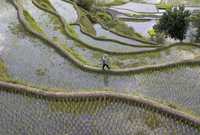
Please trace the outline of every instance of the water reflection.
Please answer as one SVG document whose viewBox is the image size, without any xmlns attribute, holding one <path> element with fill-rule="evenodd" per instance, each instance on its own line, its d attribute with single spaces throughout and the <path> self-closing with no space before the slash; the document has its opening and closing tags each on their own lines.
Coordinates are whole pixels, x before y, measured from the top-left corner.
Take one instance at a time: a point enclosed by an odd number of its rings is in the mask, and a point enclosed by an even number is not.
<svg viewBox="0 0 200 135">
<path fill-rule="evenodd" d="M 105 87 L 108 87 L 109 85 L 109 76 L 110 75 L 106 74 L 102 77 L 104 77 L 104 83 Z"/>
<path fill-rule="evenodd" d="M 156 20 L 149 20 L 151 21 L 137 22 L 125 22 L 128 26 L 132 28 L 137 32 L 143 35 L 143 36 L 147 36 L 145 37 L 150 36 L 148 34 L 148 30 L 152 29 L 155 24 L 156 24 Z"/>
<path fill-rule="evenodd" d="M 50 0 L 50 1 L 57 11 L 67 22 L 72 23 L 76 22 L 76 21 L 78 18 L 77 12 L 76 11 L 73 6 L 73 5 L 70 4 L 61 0 Z"/>
</svg>

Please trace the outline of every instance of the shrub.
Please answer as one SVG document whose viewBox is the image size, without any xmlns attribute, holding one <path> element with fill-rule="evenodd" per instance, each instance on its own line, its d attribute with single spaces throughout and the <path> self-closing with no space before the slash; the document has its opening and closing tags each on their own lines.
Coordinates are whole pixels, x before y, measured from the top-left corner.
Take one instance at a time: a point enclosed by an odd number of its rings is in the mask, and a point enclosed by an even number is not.
<svg viewBox="0 0 200 135">
<path fill-rule="evenodd" d="M 197 41 L 200 41 L 200 13 L 199 13 L 195 15 L 194 15 L 191 17 L 192 23 L 195 28 L 197 28 L 196 35 L 195 36 Z"/>
<path fill-rule="evenodd" d="M 92 6 L 93 6 L 94 2 L 94 0 L 77 0 L 77 4 L 83 8 L 89 11 L 90 11 Z"/>
<path fill-rule="evenodd" d="M 163 15 L 160 19 L 158 24 L 153 27 L 158 31 L 158 32 L 163 33 L 167 36 L 172 38 L 177 39 L 181 41 L 185 39 L 186 37 L 186 33 L 189 26 L 189 18 L 191 14 L 187 9 L 186 11 L 184 6 L 178 6 L 180 7 L 176 7 L 170 10 L 167 10 L 167 12 L 163 14 Z"/>
</svg>

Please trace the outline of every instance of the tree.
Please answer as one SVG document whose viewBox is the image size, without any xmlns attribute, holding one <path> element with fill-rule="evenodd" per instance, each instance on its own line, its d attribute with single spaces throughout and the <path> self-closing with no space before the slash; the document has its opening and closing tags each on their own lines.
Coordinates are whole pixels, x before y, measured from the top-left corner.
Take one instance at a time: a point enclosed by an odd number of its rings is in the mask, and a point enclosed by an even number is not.
<svg viewBox="0 0 200 135">
<path fill-rule="evenodd" d="M 94 2 L 94 0 L 77 0 L 77 4 L 86 10 L 90 11 L 92 6 L 93 6 Z"/>
<path fill-rule="evenodd" d="M 196 34 L 195 37 L 196 35 L 196 40 L 199 41 L 200 41 L 200 13 L 196 13 L 198 14 L 193 15 L 191 19 L 192 21 L 193 26 L 196 28 L 197 28 Z"/>
<path fill-rule="evenodd" d="M 191 14 L 187 9 L 186 11 L 184 6 L 177 6 L 179 7 L 175 7 L 168 10 L 163 14 L 159 20 L 159 23 L 156 25 L 154 27 L 155 30 L 161 33 L 164 33 L 167 37 L 171 37 L 171 38 L 180 40 L 182 42 L 186 37 L 187 30 L 189 26 L 189 22 L 190 22 L 189 18 Z"/>
</svg>

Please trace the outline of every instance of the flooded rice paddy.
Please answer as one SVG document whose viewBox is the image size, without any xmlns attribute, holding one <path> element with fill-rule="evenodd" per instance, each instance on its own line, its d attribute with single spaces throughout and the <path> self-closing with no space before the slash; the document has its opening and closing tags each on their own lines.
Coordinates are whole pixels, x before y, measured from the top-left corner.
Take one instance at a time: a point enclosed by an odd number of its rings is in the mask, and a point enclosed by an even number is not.
<svg viewBox="0 0 200 135">
<path fill-rule="evenodd" d="M 112 33 L 112 32 L 109 31 L 104 29 L 100 24 L 96 24 L 93 26 L 96 32 L 96 35 L 99 37 L 104 37 L 105 38 L 117 40 L 128 44 L 140 45 L 143 44 L 137 41 L 133 41 L 135 40 L 130 39 L 120 36 L 117 35 Z"/>
<path fill-rule="evenodd" d="M 126 22 L 127 25 L 132 28 L 137 32 L 143 35 L 144 36 L 148 37 L 149 36 L 148 31 L 151 30 L 156 23 L 156 20 L 149 20 L 151 21 L 147 21 L 139 22 L 140 21 L 136 22 L 130 21 L 131 22 Z"/>
<path fill-rule="evenodd" d="M 65 59 L 43 42 L 27 33 L 18 22 L 16 11 L 12 5 L 5 3 L 6 7 L 3 11 L 1 8 L 2 13 L 6 12 L 9 16 L 0 16 L 1 25 L 0 29 L 1 37 L 1 57 L 7 65 L 9 74 L 15 79 L 23 81 L 37 86 L 46 87 L 62 88 L 69 91 L 92 90 L 106 89 L 118 92 L 133 93 L 140 93 L 147 96 L 168 101 L 171 101 L 190 108 L 200 114 L 199 109 L 199 95 L 200 97 L 199 88 L 200 84 L 198 83 L 200 71 L 199 67 L 185 67 L 177 68 L 161 71 L 157 71 L 149 73 L 138 74 L 118 76 L 96 74 L 83 71 L 72 64 L 69 60 Z M 187 59 L 192 58 L 198 49 L 196 49 L 190 52 L 184 50 L 180 51 L 177 49 L 172 49 L 179 52 L 170 52 L 174 54 L 180 53 L 176 56 L 183 58 L 182 55 Z M 165 57 L 167 61 L 171 59 L 176 55 L 169 55 L 169 58 Z M 85 52 L 84 54 L 89 58 L 94 56 Z M 78 47 L 74 50 L 81 50 Z M 98 63 L 98 59 L 93 62 Z M 159 56 L 165 55 L 163 53 Z M 145 59 L 148 61 L 151 59 Z"/>
<path fill-rule="evenodd" d="M 79 40 L 80 39 L 91 46 L 99 48 L 110 51 L 117 52 L 133 52 L 139 50 L 149 50 L 149 48 L 141 48 L 128 46 L 122 45 L 122 44 L 109 41 L 101 41 L 94 39 L 89 36 L 86 35 L 80 31 L 80 27 L 78 26 L 74 26 L 74 29 L 78 35 Z M 136 43 L 136 45 L 142 44 L 136 41 L 133 41 L 132 44 Z"/>
<path fill-rule="evenodd" d="M 149 4 L 145 4 L 139 3 L 130 2 L 123 5 L 117 6 L 112 6 L 111 9 L 118 11 L 122 11 L 126 12 L 126 11 L 130 13 L 130 12 L 134 12 L 149 13 L 154 13 L 158 12 L 156 6 L 154 5 Z"/>
<path fill-rule="evenodd" d="M 55 7 L 56 11 L 69 23 L 75 23 L 77 21 L 78 17 L 77 11 L 74 9 L 73 5 L 72 5 L 61 0 L 50 0 L 51 4 Z"/>
<path fill-rule="evenodd" d="M 192 111 L 200 116 L 200 70 L 199 66 L 183 66 L 164 70 L 125 75 L 113 75 L 92 73 L 82 70 L 77 67 L 69 60 L 62 57 L 54 49 L 50 47 L 44 42 L 27 32 L 19 22 L 15 8 L 5 0 L 2 0 L 0 11 L 0 57 L 7 64 L 8 72 L 13 79 L 17 80 L 21 80 L 26 83 L 39 87 L 64 89 L 67 91 L 84 91 L 105 90 L 123 93 L 141 95 L 152 98 L 185 108 Z M 114 135 L 130 134 L 159 135 L 176 133 L 178 135 L 199 135 L 198 131 L 192 127 L 178 123 L 172 119 L 156 114 L 161 124 L 153 128 L 149 126 L 145 119 L 152 115 L 150 111 L 123 103 L 113 102 L 102 105 L 99 101 L 94 104 L 90 104 L 86 102 L 77 105 L 77 110 L 81 110 L 81 105 L 87 110 L 83 113 L 73 110 L 71 105 L 78 103 L 60 102 L 44 99 L 0 91 L 0 134 L 7 134 L 11 135 L 28 133 L 36 135 L 44 134 L 91 135 L 100 134 L 105 135 L 109 134 Z M 77 52 L 94 65 L 98 65 L 101 57 L 103 53 L 86 48 L 80 45 L 66 36 L 59 24 L 58 20 L 51 15 L 35 7 L 30 0 L 25 0 L 23 6 L 29 12 L 51 39 L 57 42 L 61 45 L 72 49 Z M 185 59 L 190 59 L 198 57 L 199 52 L 199 48 L 182 46 L 177 46 L 165 51 L 153 54 L 144 54 L 128 56 L 110 56 L 113 61 L 121 60 L 125 63 L 118 63 L 121 65 L 133 67 L 143 65 L 163 63 Z M 95 40 L 81 32 L 79 26 L 73 26 L 80 39 L 91 44 L 104 49 L 116 51 L 135 50 L 135 48 L 107 42 Z M 70 4 L 66 4 L 66 6 L 60 6 L 57 1 L 51 0 L 52 4 L 54 1 L 58 7 L 55 9 L 70 23 L 76 22 L 76 15 L 74 10 Z M 116 39 L 128 43 L 138 43 L 116 35 L 103 29 L 98 24 L 93 26 L 97 32 L 97 36 L 105 36 L 111 39 Z M 140 25 L 144 31 L 137 31 L 146 35 L 147 28 Z M 69 7 L 69 13 L 65 14 L 65 9 Z M 133 27 L 137 32 L 136 23 Z M 71 110 L 65 109 L 70 107 Z M 97 106 L 96 110 L 92 110 Z"/>
<path fill-rule="evenodd" d="M 135 135 L 139 134 L 146 135 L 161 135 L 165 134 L 188 135 L 198 135 L 200 131 L 190 126 L 182 123 L 167 117 L 161 114 L 155 113 L 143 108 L 118 101 L 119 102 L 108 101 L 104 100 L 90 101 L 83 101 L 53 100 L 36 97 L 31 97 L 26 95 L 22 95 L 0 91 L 0 102 L 1 106 L 0 113 L 0 134 L 6 134 L 13 135 L 20 134 L 39 135 L 43 134 L 54 135 L 118 135 Z"/>
</svg>

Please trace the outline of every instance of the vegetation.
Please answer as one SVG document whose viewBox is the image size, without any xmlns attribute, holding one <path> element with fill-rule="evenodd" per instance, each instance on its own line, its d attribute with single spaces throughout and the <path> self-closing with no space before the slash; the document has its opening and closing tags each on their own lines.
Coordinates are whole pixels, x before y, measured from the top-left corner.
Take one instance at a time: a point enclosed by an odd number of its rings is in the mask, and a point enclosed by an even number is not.
<svg viewBox="0 0 200 135">
<path fill-rule="evenodd" d="M 90 133 L 94 135 L 118 134 L 123 135 L 127 135 L 131 133 L 135 135 L 149 135 L 149 133 L 156 133 L 166 135 L 175 135 L 174 131 L 178 131 L 179 134 L 199 133 L 195 132 L 196 128 L 187 123 L 178 122 L 167 115 L 163 114 L 164 113 L 159 114 L 142 107 L 139 107 L 134 104 L 124 103 L 123 99 L 116 100 L 112 100 L 112 98 L 89 99 L 72 97 L 64 98 L 53 98 L 42 96 L 35 94 L 11 92 L 2 90 L 0 94 L 1 100 L 2 112 L 10 112 L 8 113 L 2 113 L 1 119 L 4 120 L 4 125 L 10 130 L 4 130 L 5 128 L 0 127 L 0 133 L 10 133 L 9 131 L 21 134 L 23 134 L 24 129 L 29 135 L 40 134 L 46 134 L 51 135 L 63 133 L 70 133 L 78 135 L 85 133 Z M 151 128 L 153 124 L 159 127 L 159 129 L 156 127 Z M 11 115 L 15 121 L 9 120 Z M 147 127 L 146 123 L 151 124 L 150 127 Z M 160 125 L 160 122 L 165 123 Z M 15 115 L 17 111 L 18 115 Z M 148 118 L 145 121 L 144 118 Z M 127 120 L 127 116 L 129 117 Z"/>
<path fill-rule="evenodd" d="M 196 6 L 200 4 L 200 1 L 198 0 L 166 0 L 168 1 L 164 0 L 161 0 L 161 4 L 160 2 L 161 6 L 163 4 L 168 4 L 176 6 L 177 5 L 183 4 L 183 3 L 190 6 Z"/>
<path fill-rule="evenodd" d="M 142 36 L 138 33 L 135 32 L 133 28 L 131 28 L 126 24 L 124 22 L 117 19 L 113 19 L 108 13 L 104 12 L 98 12 L 96 13 L 97 19 L 97 20 L 103 24 L 103 25 L 112 30 L 120 33 L 127 36 L 139 38 L 142 38 Z"/>
<path fill-rule="evenodd" d="M 4 64 L 3 60 L 0 59 L 0 80 L 6 80 L 6 81 L 10 79 L 10 77 L 9 77 L 5 63 Z"/>
<path fill-rule="evenodd" d="M 41 76 L 42 76 L 46 75 L 47 71 L 47 69 L 38 68 L 36 71 L 36 75 Z"/>
<path fill-rule="evenodd" d="M 80 22 L 79 22 L 82 26 L 82 30 L 83 30 L 94 35 L 96 35 L 96 32 L 94 28 L 93 27 L 92 23 L 99 23 L 103 25 L 106 28 L 121 35 L 123 35 L 132 38 L 137 39 L 143 41 L 148 41 L 143 36 L 138 33 L 134 31 L 135 30 L 127 25 L 127 24 L 120 20 L 115 18 L 114 20 L 111 15 L 105 11 L 101 11 L 97 10 L 97 12 L 94 8 L 91 12 L 89 12 L 83 9 L 79 8 L 80 16 Z"/>
<path fill-rule="evenodd" d="M 96 6 L 107 6 L 108 7 L 108 6 L 119 5 L 126 3 L 127 1 L 126 0 L 115 0 L 110 2 L 108 0 L 105 0 L 104 2 L 103 1 L 100 1 L 98 2 L 98 0 L 96 0 L 97 2 L 96 2 Z M 138 0 L 135 1 L 138 1 Z M 140 1 L 140 0 L 139 1 Z"/>
<path fill-rule="evenodd" d="M 0 127 L 0 134 L 12 133 L 23 134 L 24 130 L 28 134 L 86 134 L 88 133 L 96 135 L 117 134 L 125 135 L 127 134 L 144 135 L 155 133 L 166 135 L 170 134 L 175 135 L 177 130 L 179 134 L 199 134 L 188 120 L 181 119 L 179 124 L 179 118 L 174 115 L 169 115 L 162 109 L 162 113 L 158 113 L 157 109 L 146 103 L 149 100 L 145 100 L 145 104 L 131 100 L 129 96 L 126 100 L 117 96 L 117 98 L 111 98 L 107 95 L 98 99 L 98 95 L 92 98 L 88 91 L 85 96 L 91 97 L 88 99 L 79 97 L 74 93 L 67 97 L 57 98 L 56 96 L 62 96 L 62 93 L 58 93 L 54 97 L 52 90 L 46 88 L 45 90 L 49 90 L 51 98 L 43 95 L 47 95 L 37 90 L 42 96 L 36 94 L 8 92 L 4 90 L 0 91 L 2 110 L 2 114 L 1 118 L 4 123 L 4 127 Z M 198 97 L 187 104 L 185 99 L 189 97 L 195 97 L 199 87 L 194 87 L 195 82 L 191 80 L 191 84 L 185 84 L 186 81 L 188 76 L 198 81 L 198 76 L 193 75 L 199 71 L 192 72 L 186 68 L 181 69 L 179 64 L 176 68 L 167 67 L 165 73 L 161 73 L 162 68 L 149 70 L 126 76 L 126 75 L 116 77 L 105 73 L 104 75 L 81 72 L 76 69 L 61 56 L 70 56 L 72 60 L 80 64 L 95 67 L 103 55 L 102 51 L 87 48 L 78 41 L 78 37 L 76 31 L 74 31 L 73 26 L 64 22 L 60 23 L 63 19 L 51 19 L 46 21 L 44 25 L 48 24 L 49 32 L 45 31 L 40 35 L 45 34 L 53 37 L 54 43 L 59 46 L 58 50 L 67 51 L 66 55 L 51 55 L 58 52 L 52 49 L 45 52 L 45 48 L 36 48 L 38 45 L 44 45 L 37 42 L 32 49 L 35 48 L 40 51 L 39 55 L 44 53 L 41 60 L 36 63 L 32 62 L 31 64 L 36 65 L 48 60 L 51 64 L 47 63 L 43 63 L 43 66 L 37 69 L 33 68 L 34 73 L 27 71 L 22 67 L 17 67 L 17 72 L 25 72 L 24 75 L 29 75 L 27 80 L 34 80 L 35 83 L 42 84 L 40 77 L 46 75 L 52 66 L 57 67 L 51 71 L 59 70 L 59 72 L 51 73 L 45 84 L 52 86 L 54 80 L 57 87 L 67 87 L 69 91 L 78 90 L 84 91 L 88 89 L 92 91 L 105 89 L 111 91 L 115 88 L 119 89 L 119 85 L 124 81 L 134 82 L 124 90 L 126 93 L 133 84 L 135 86 L 134 91 L 144 92 L 146 96 L 157 98 L 163 97 L 163 90 L 167 96 L 163 100 L 171 100 L 174 102 L 182 103 L 188 106 L 192 105 L 191 109 L 195 109 L 199 111 L 195 104 L 198 99 Z M 130 70 L 127 68 L 139 68 L 146 65 L 151 66 L 158 64 L 162 64 L 185 60 L 185 57 L 188 58 L 199 56 L 200 49 L 197 45 L 193 45 L 180 43 L 168 47 L 164 47 L 155 51 L 143 52 L 136 54 L 128 54 L 124 55 L 116 54 L 108 54 L 112 64 L 112 70 L 116 68 L 121 68 L 121 71 Z M 90 8 L 90 14 L 81 10 L 80 23 L 83 30 L 89 33 L 95 34 L 92 22 L 100 22 L 106 27 L 113 31 L 121 33 L 124 35 L 137 37 L 142 39 L 143 37 L 138 34 L 132 29 L 127 26 L 124 22 L 117 19 L 113 19 L 108 13 L 100 11 L 93 13 Z M 40 26 L 28 12 L 24 11 L 23 13 L 26 20 L 33 29 L 42 33 Z M 4 63 L 0 59 L 0 79 L 5 80 L 9 77 Z M 157 41 L 161 35 L 159 29 L 152 29 L 148 32 L 152 39 Z M 24 61 L 21 56 L 15 59 L 20 61 L 19 65 L 14 62 L 14 66 L 27 65 L 29 60 Z M 48 0 L 41 0 L 45 8 L 49 5 Z M 180 109 L 175 105 L 170 103 L 168 106 L 175 109 Z M 138 45 L 138 47 L 133 47 L 139 51 L 145 49 Z M 65 72 L 70 72 L 59 78 L 56 77 Z M 174 17 L 179 19 L 178 13 L 173 15 L 170 19 Z M 194 20 L 194 26 L 199 27 L 196 23 L 198 16 Z M 62 78 L 70 73 L 73 72 L 69 78 Z M 98 46 L 106 42 L 99 40 Z M 78 78 L 76 83 L 73 82 L 73 78 Z M 33 51 L 33 55 L 38 54 L 38 51 Z M 23 43 L 30 43 L 26 39 Z M 146 93 L 145 89 L 152 90 Z M 91 40 L 91 45 L 96 43 Z M 120 53 L 122 48 L 118 48 Z M 183 78 L 182 73 L 186 73 Z M 20 56 L 18 55 L 12 55 L 11 60 L 13 56 Z M 175 22 L 176 25 L 181 22 Z M 175 70 L 179 70 L 178 74 Z M 84 76 L 79 78 L 76 76 Z M 114 82 L 110 82 L 113 78 Z M 56 24 L 55 27 L 51 24 Z M 181 82 L 175 80 L 180 80 L 181 77 Z M 66 26 L 64 30 L 63 25 Z M 181 40 L 179 35 L 178 39 Z M 84 38 L 79 40 L 85 40 Z M 189 94 L 192 92 L 195 94 Z M 102 86 L 105 88 L 100 88 Z"/>
<path fill-rule="evenodd" d="M 161 44 L 162 43 L 164 43 L 164 34 L 162 33 L 157 32 L 155 29 L 151 29 L 148 31 L 149 37 L 150 35 L 151 40 Z"/>
<path fill-rule="evenodd" d="M 77 0 L 77 4 L 83 8 L 88 11 L 90 11 L 95 1 L 93 0 Z"/>
<path fill-rule="evenodd" d="M 56 101 L 50 101 L 49 106 L 51 110 L 51 111 L 56 112 L 58 111 L 68 113 L 72 113 L 76 115 L 90 114 L 93 115 L 91 114 L 96 114 L 99 110 L 103 109 L 110 103 L 105 101 L 101 102 L 97 101 L 93 100 L 95 101 L 87 101 L 89 102 L 81 101 L 69 101 L 65 102 L 61 101 L 54 102 Z M 88 109 L 88 107 L 86 107 L 86 105 L 92 108 L 93 109 Z"/>
<path fill-rule="evenodd" d="M 103 21 L 104 22 L 108 22 L 112 21 L 112 17 L 108 14 L 104 12 L 97 12 L 96 14 L 97 18 Z"/>
<path fill-rule="evenodd" d="M 145 124 L 152 129 L 158 128 L 161 122 L 159 118 L 158 118 L 156 114 L 152 113 L 150 113 L 145 119 Z"/>
<path fill-rule="evenodd" d="M 94 28 L 93 29 L 93 24 L 91 22 L 88 18 L 87 16 L 83 16 L 80 18 L 80 22 L 82 30 L 84 30 L 84 31 L 93 35 L 96 35 L 96 32 Z"/>
<path fill-rule="evenodd" d="M 199 41 L 200 41 L 200 13 L 193 15 L 192 18 L 192 22 L 193 26 L 197 28 L 196 34 L 195 37 L 196 35 L 196 40 Z"/>
<path fill-rule="evenodd" d="M 79 22 L 81 26 L 81 28 L 83 31 L 93 35 L 96 35 L 96 32 L 94 28 L 93 29 L 93 24 L 92 23 L 88 17 L 89 17 L 89 15 L 80 9 L 79 8 L 80 14 L 80 18 Z"/>
<path fill-rule="evenodd" d="M 38 4 L 44 8 L 45 8 L 53 12 L 55 11 L 55 10 L 49 1 L 50 0 L 33 0 L 33 3 L 34 1 L 37 5 Z"/>
<path fill-rule="evenodd" d="M 170 37 L 174 39 L 179 39 L 177 40 L 183 41 L 186 37 L 186 33 L 189 26 L 189 18 L 191 14 L 187 9 L 186 11 L 184 6 L 179 6 L 177 7 L 176 7 L 166 11 L 160 19 L 158 24 L 153 27 L 157 30 L 157 31 L 161 33 L 163 32 L 165 35 Z"/>
<path fill-rule="evenodd" d="M 158 9 L 162 9 L 169 10 L 173 7 L 173 5 L 169 3 L 160 3 L 162 4 L 158 4 L 157 7 Z"/>
<path fill-rule="evenodd" d="M 28 12 L 29 11 L 23 10 L 23 14 L 27 22 L 28 22 L 30 26 L 34 28 L 37 32 L 43 32 L 39 25 L 37 23 L 34 19 Z"/>
<path fill-rule="evenodd" d="M 65 28 L 66 26 L 65 30 L 66 30 L 69 35 L 70 33 L 70 37 L 71 35 L 72 37 L 77 38 L 78 36 L 76 32 L 75 31 L 72 26 L 67 23 L 65 23 Z"/>
</svg>

